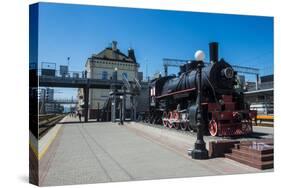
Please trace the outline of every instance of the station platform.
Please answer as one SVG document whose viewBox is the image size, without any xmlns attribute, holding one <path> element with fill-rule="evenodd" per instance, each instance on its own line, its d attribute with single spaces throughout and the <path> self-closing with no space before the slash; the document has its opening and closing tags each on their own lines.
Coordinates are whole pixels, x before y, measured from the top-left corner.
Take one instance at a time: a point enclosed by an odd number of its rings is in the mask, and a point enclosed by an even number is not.
<svg viewBox="0 0 281 188">
<path fill-rule="evenodd" d="M 215 158 L 207 160 L 193 160 L 187 154 L 187 150 L 192 148 L 196 137 L 193 135 L 183 134 L 178 132 L 146 125 L 139 123 L 126 123 L 122 126 L 117 123 L 103 122 L 79 122 L 78 118 L 68 116 L 63 119 L 58 128 L 52 129 L 57 130 L 54 138 L 44 139 L 48 140 L 52 139 L 52 143 L 40 158 L 39 163 L 39 186 L 49 186 L 111 182 L 138 180 L 146 180 L 205 176 L 235 174 L 265 172 L 225 158 Z M 207 137 L 204 141 L 208 142 L 211 138 Z M 43 145 L 39 146 L 39 150 Z"/>
</svg>

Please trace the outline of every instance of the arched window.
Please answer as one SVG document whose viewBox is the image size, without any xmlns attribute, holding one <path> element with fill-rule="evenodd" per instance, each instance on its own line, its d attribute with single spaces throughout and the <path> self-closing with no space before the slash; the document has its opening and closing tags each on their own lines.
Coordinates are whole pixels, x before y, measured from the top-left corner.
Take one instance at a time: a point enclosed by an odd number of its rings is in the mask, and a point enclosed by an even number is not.
<svg viewBox="0 0 281 188">
<path fill-rule="evenodd" d="M 103 71 L 102 74 L 102 80 L 107 80 L 108 78 L 108 72 L 107 71 Z"/>
</svg>

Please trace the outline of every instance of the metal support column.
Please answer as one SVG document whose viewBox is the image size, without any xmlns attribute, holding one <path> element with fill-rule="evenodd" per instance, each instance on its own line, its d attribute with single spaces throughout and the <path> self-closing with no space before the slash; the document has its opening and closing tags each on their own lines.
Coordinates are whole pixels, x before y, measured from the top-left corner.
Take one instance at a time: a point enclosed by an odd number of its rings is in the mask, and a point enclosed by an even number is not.
<svg viewBox="0 0 281 188">
<path fill-rule="evenodd" d="M 259 74 L 256 74 L 256 90 L 259 90 Z"/>
<path fill-rule="evenodd" d="M 123 117 L 122 121 L 125 121 L 126 117 L 126 89 L 127 88 L 123 87 L 123 97 L 122 101 L 123 99 L 122 104 L 123 109 L 122 107 L 123 110 L 122 111 L 122 119 Z"/>
<path fill-rule="evenodd" d="M 164 72 L 165 76 L 168 76 L 168 66 L 166 65 L 164 65 Z"/>
<path fill-rule="evenodd" d="M 111 107 L 112 100 L 110 98 L 109 103 L 109 105 L 107 105 L 106 109 L 107 107 L 106 112 L 106 121 L 111 121 L 109 116 L 109 112 Z"/>
<path fill-rule="evenodd" d="M 130 117 L 131 121 L 135 121 L 134 118 L 134 107 L 133 109 L 134 105 L 133 97 L 134 97 L 132 94 L 130 97 Z"/>
<path fill-rule="evenodd" d="M 98 101 L 97 105 L 98 103 L 97 116 L 97 122 L 101 121 L 100 120 L 100 106 Z"/>
<path fill-rule="evenodd" d="M 112 90 L 113 92 L 111 96 L 111 122 L 116 122 L 116 115 L 117 103 L 116 94 L 118 90 L 117 91 L 117 86 L 118 72 L 117 74 L 118 69 L 116 67 L 115 69 L 112 76 L 113 80 Z"/>
<path fill-rule="evenodd" d="M 112 122 L 116 122 L 116 95 L 114 94 L 112 95 L 111 106 L 111 120 Z"/>
<path fill-rule="evenodd" d="M 88 111 L 89 106 L 88 108 L 89 104 L 89 87 L 85 87 L 84 89 L 83 87 L 84 97 L 84 121 L 87 122 L 88 122 L 88 112 L 89 110 Z"/>
<path fill-rule="evenodd" d="M 131 122 L 133 119 L 133 99 L 132 101 L 133 96 L 131 94 L 130 99 L 130 116 Z"/>
<path fill-rule="evenodd" d="M 136 98 L 133 94 L 131 97 L 131 119 L 132 121 L 136 121 Z"/>
</svg>

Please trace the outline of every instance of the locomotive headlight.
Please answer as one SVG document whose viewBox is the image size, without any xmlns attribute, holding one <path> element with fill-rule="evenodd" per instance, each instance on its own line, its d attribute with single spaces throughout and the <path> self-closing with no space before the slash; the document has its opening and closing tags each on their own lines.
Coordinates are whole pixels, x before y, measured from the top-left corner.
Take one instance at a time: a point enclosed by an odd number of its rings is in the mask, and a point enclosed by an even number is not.
<svg viewBox="0 0 281 188">
<path fill-rule="evenodd" d="M 234 74 L 234 72 L 232 68 L 228 67 L 224 69 L 223 68 L 222 72 L 225 77 L 229 79 L 233 78 Z"/>
<path fill-rule="evenodd" d="M 198 50 L 197 52 L 196 50 L 195 56 L 194 56 L 197 61 L 203 61 L 205 57 L 205 55 L 203 51 L 202 50 Z"/>
</svg>

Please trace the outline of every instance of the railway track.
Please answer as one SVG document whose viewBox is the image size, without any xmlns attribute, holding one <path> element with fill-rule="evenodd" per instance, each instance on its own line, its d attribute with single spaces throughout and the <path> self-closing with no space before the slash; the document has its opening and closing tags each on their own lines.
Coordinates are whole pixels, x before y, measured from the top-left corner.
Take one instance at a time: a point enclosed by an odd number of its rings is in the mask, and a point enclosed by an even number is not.
<svg viewBox="0 0 281 188">
<path fill-rule="evenodd" d="M 45 115 L 39 116 L 39 139 L 43 137 L 46 133 L 60 121 L 66 116 L 63 114 L 47 114 L 49 115 Z"/>
</svg>

